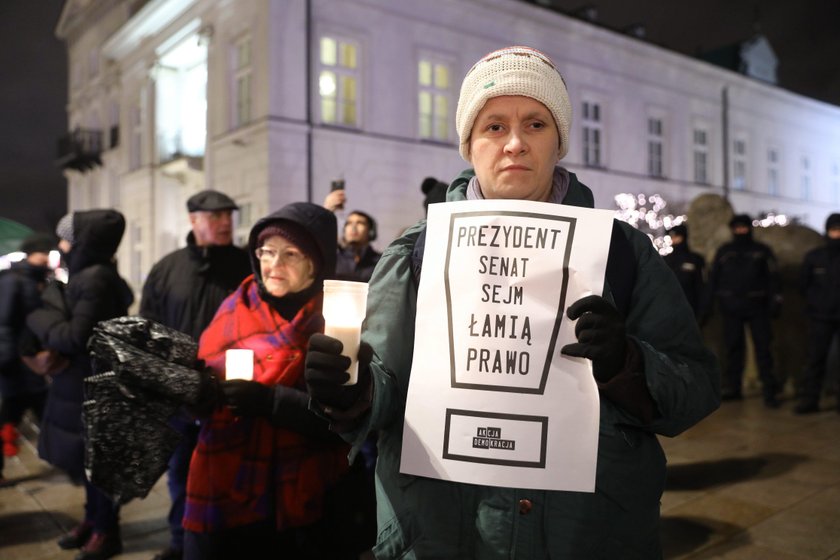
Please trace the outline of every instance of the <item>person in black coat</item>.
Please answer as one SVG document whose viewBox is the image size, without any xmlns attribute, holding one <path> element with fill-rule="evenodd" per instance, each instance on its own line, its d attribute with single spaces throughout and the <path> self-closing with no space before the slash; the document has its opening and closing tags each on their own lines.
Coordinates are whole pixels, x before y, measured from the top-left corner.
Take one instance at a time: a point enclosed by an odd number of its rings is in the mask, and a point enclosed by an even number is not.
<svg viewBox="0 0 840 560">
<path fill-rule="evenodd" d="M 705 266 L 705 260 L 701 255 L 690 250 L 688 246 L 688 231 L 685 225 L 680 224 L 675 226 L 668 231 L 672 244 L 672 252 L 664 256 L 664 260 L 675 274 L 695 314 L 695 318 L 700 316 L 701 306 L 705 291 L 705 280 L 704 276 Z"/>
<path fill-rule="evenodd" d="M 782 300 L 780 283 L 775 255 L 767 245 L 755 241 L 752 236 L 752 220 L 747 214 L 741 214 L 733 217 L 729 224 L 734 240 L 719 247 L 712 265 L 709 283 L 709 291 L 716 299 L 723 318 L 727 361 L 723 381 L 722 400 L 737 400 L 742 398 L 742 380 L 746 349 L 744 329 L 747 324 L 751 333 L 765 405 L 769 408 L 776 408 L 780 405 L 777 398 L 778 386 L 774 373 L 770 344 L 772 338 L 771 321 L 780 313 Z"/>
<path fill-rule="evenodd" d="M 807 253 L 804 258 L 801 271 L 801 289 L 806 301 L 806 313 L 808 317 L 810 331 L 809 336 L 808 365 L 804 375 L 801 398 L 794 410 L 795 414 L 807 414 L 819 411 L 819 401 L 826 373 L 827 357 L 833 340 L 840 330 L 840 214 L 832 213 L 826 221 L 825 244 Z M 840 412 L 840 398 L 838 398 L 837 411 Z"/>
<path fill-rule="evenodd" d="M 133 299 L 132 291 L 118 273 L 114 258 L 125 228 L 125 220 L 121 213 L 109 208 L 69 213 L 59 221 L 56 232 L 61 239 L 58 247 L 65 254 L 69 277 L 66 287 L 62 291 L 58 282 L 51 283 L 42 295 L 43 306 L 28 315 L 26 323 L 44 348 L 58 351 L 69 359 L 69 364 L 64 370 L 52 375 L 38 445 L 39 455 L 48 462 L 64 470 L 74 481 L 84 481 L 86 494 L 85 515 L 81 523 L 57 542 L 63 549 L 82 548 L 75 560 L 99 560 L 112 557 L 122 551 L 118 517 L 119 509 L 112 499 L 88 481 L 84 472 L 84 449 L 82 411 L 84 379 L 92 374 L 91 361 L 87 349 L 87 342 L 98 322 L 126 314 Z"/>
<path fill-rule="evenodd" d="M 17 455 L 17 427 L 27 410 L 31 410 L 39 422 L 42 415 L 47 392 L 46 380 L 28 367 L 21 358 L 20 347 L 25 328 L 25 318 L 41 305 L 41 294 L 51 274 L 48 264 L 49 253 L 56 245 L 53 237 L 45 234 L 34 234 L 27 237 L 20 246 L 20 251 L 26 254 L 25 259 L 12 264 L 10 269 L 0 274 L 0 426 L 3 442 L 3 451 L 0 455 L 0 484 L 3 480 L 4 455 Z"/>
<path fill-rule="evenodd" d="M 197 342 L 224 299 L 233 292 L 251 271 L 249 256 L 246 251 L 233 245 L 233 231 L 232 212 L 238 208 L 234 201 L 224 193 L 212 190 L 204 190 L 190 197 L 187 204 L 191 226 L 186 247 L 171 252 L 154 265 L 144 284 L 140 308 L 140 315 L 191 336 Z M 155 556 L 155 560 L 177 560 L 182 558 L 184 532 L 182 524 L 186 494 L 186 485 L 190 461 L 198 437 L 199 427 L 191 416 L 185 412 L 172 419 L 171 425 L 183 436 L 181 442 L 168 463 L 168 486 L 171 502 L 168 518 L 170 527 L 170 545 Z"/>
</svg>

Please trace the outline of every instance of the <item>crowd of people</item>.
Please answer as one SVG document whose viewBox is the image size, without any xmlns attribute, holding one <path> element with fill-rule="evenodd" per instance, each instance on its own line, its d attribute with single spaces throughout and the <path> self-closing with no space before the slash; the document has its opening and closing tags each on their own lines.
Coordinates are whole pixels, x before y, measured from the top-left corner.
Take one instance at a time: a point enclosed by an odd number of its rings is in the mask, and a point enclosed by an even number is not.
<svg viewBox="0 0 840 560">
<path fill-rule="evenodd" d="M 206 189 L 187 200 L 191 230 L 184 246 L 156 262 L 143 285 L 139 315 L 191 336 L 198 344 L 203 399 L 201 406 L 181 410 L 169 420 L 182 439 L 168 465 L 170 543 L 155 560 L 248 558 L 351 559 L 372 547 L 377 558 L 660 558 L 659 505 L 665 482 L 665 457 L 656 435 L 676 436 L 715 410 L 722 399 L 742 399 L 745 324 L 751 329 L 766 406 L 780 405 L 770 352 L 771 322 L 782 303 L 773 251 L 752 239 L 749 216 L 736 215 L 730 224 L 734 240 L 720 248 L 707 275 L 703 258 L 688 249 L 688 229 L 681 225 L 670 231 L 675 251 L 662 260 L 647 237 L 623 222 L 613 221 L 602 295 L 583 296 L 565 309 L 577 340 L 562 347 L 562 355 L 590 360 L 601 403 L 594 492 L 573 492 L 509 488 L 418 477 L 399 472 L 411 371 L 426 221 L 409 228 L 381 253 L 370 244 L 378 238 L 375 219 L 358 209 L 345 216 L 340 237 L 336 213 L 348 202 L 344 189 L 335 189 L 322 204 L 292 202 L 254 223 L 245 249 L 233 246 L 232 215 L 238 205 L 224 193 Z M 61 548 L 80 549 L 76 560 L 100 560 L 120 554 L 119 504 L 89 481 L 84 469 L 83 382 L 92 372 L 86 344 L 97 322 L 127 314 L 133 296 L 113 261 L 126 223 L 115 209 L 70 212 L 56 226 L 69 276 L 66 286 L 49 280 L 45 257 L 53 241 L 42 236 L 24 242 L 25 260 L 0 277 L 2 427 L 14 426 L 27 408 L 41 421 L 39 455 L 86 488 L 84 519 L 57 542 Z M 559 163 L 569 150 L 572 108 L 564 79 L 547 55 L 527 47 L 506 47 L 479 59 L 463 79 L 455 114 L 460 154 L 470 167 L 448 185 L 429 176 L 420 187 L 428 202 L 509 199 L 593 208 L 593 191 Z M 813 336 L 798 414 L 818 411 L 829 346 L 840 325 L 840 214 L 832 214 L 826 225 L 826 244 L 806 256 L 802 276 Z M 369 282 L 368 312 L 358 356 L 358 383 L 347 385 L 349 361 L 340 341 L 324 334 L 323 285 L 327 278 Z M 724 375 L 698 328 L 716 302 L 723 318 L 727 352 Z M 253 380 L 226 379 L 225 351 L 240 348 L 254 350 Z"/>
</svg>

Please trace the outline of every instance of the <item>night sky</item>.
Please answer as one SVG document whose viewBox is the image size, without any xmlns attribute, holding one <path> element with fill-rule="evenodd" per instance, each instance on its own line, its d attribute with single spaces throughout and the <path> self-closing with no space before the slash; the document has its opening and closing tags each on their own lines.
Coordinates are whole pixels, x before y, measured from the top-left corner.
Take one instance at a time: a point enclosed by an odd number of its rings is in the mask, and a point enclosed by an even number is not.
<svg viewBox="0 0 840 560">
<path fill-rule="evenodd" d="M 0 53 L 0 183 L 0 217 L 16 220 L 36 229 L 51 231 L 57 221 L 66 211 L 66 183 L 60 169 L 54 165 L 57 139 L 67 130 L 65 107 L 67 100 L 66 55 L 63 43 L 54 37 L 54 33 L 64 2 L 60 0 L 0 0 L 0 36 L 4 39 Z M 754 32 L 757 13 L 761 32 L 767 36 L 779 59 L 778 77 L 782 88 L 840 106 L 840 3 L 835 0 L 690 0 L 675 2 L 656 0 L 555 0 L 554 4 L 569 12 L 587 3 L 598 7 L 598 23 L 613 29 L 620 29 L 635 23 L 645 24 L 649 42 L 689 55 L 748 39 Z"/>
</svg>

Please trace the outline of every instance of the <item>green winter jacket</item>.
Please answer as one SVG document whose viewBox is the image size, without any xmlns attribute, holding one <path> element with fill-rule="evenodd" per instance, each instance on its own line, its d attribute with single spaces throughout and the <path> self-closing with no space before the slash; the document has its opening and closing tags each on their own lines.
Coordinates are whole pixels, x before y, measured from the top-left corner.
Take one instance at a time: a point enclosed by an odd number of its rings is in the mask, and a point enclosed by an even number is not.
<svg viewBox="0 0 840 560">
<path fill-rule="evenodd" d="M 405 405 L 412 362 L 417 294 L 411 256 L 415 241 L 426 224 L 420 221 L 386 249 L 371 279 L 366 323 L 362 338 L 375 349 L 371 369 L 374 387 L 372 408 L 361 430 L 344 436 L 359 447 L 369 431 L 378 432 L 377 495 L 378 540 L 374 552 L 378 559 L 624 559 L 656 559 L 662 556 L 659 540 L 659 506 L 665 480 L 665 456 L 655 435 L 676 436 L 719 407 L 720 375 L 714 355 L 704 347 L 694 316 L 675 278 L 646 236 L 622 222 L 621 229 L 635 252 L 636 276 L 626 320 L 627 334 L 636 340 L 643 356 L 645 381 L 656 406 L 655 418 L 646 424 L 602 396 L 595 494 L 481 486 L 406 475 L 399 473 Z M 593 207 L 593 193 L 570 172 L 571 183 L 563 204 Z M 462 173 L 448 189 L 447 200 L 466 200 L 466 185 L 473 174 L 471 170 Z M 613 299 L 606 285 L 604 296 Z"/>
</svg>

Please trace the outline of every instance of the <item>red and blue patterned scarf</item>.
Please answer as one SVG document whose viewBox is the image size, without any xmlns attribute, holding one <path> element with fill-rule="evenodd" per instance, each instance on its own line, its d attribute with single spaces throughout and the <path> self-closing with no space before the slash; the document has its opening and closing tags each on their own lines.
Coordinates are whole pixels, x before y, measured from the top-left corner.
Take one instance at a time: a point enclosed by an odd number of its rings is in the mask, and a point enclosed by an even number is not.
<svg viewBox="0 0 840 560">
<path fill-rule="evenodd" d="M 275 515 L 277 529 L 309 525 L 322 517 L 325 492 L 339 480 L 348 469 L 348 446 L 342 443 L 315 441 L 291 430 L 273 426 L 266 418 L 234 417 L 227 407 L 219 408 L 203 425 L 189 470 L 184 527 L 192 532 L 211 532 L 258 522 Z M 283 384 L 305 390 L 303 374 L 306 347 L 311 334 L 323 331 L 322 298 L 320 294 L 305 304 L 291 321 L 287 321 L 259 297 L 257 284 L 252 275 L 245 279 L 238 289 L 222 303 L 213 320 L 200 338 L 199 356 L 220 378 L 224 376 L 225 350 L 235 348 L 248 348 L 255 351 L 254 380 L 269 385 Z"/>
</svg>

